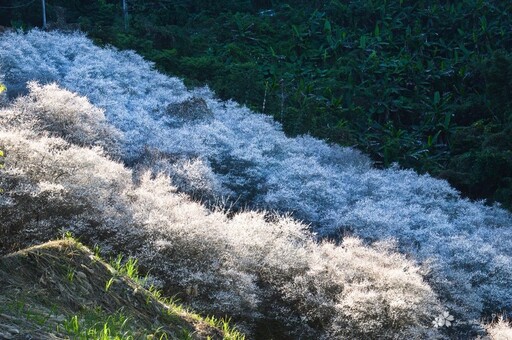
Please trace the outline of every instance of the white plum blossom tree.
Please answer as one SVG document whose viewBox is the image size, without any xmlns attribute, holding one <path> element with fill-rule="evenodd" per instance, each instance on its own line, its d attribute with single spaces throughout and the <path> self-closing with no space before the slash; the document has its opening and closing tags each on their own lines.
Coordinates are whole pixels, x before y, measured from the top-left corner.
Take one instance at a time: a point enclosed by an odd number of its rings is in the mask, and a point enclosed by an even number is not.
<svg viewBox="0 0 512 340">
<path fill-rule="evenodd" d="M 107 123 L 122 134 L 120 155 L 125 165 L 134 168 L 136 181 L 142 181 L 147 169 L 155 176 L 162 171 L 173 180 L 179 189 L 202 201 L 227 202 L 234 209 L 263 209 L 291 215 L 307 224 L 319 239 L 355 236 L 369 244 L 395 240 L 399 251 L 412 259 L 419 265 L 425 278 L 457 320 L 474 319 L 500 311 L 510 312 L 512 304 L 512 237 L 512 214 L 498 207 L 464 199 L 444 181 L 398 168 L 379 170 L 372 167 L 369 159 L 354 149 L 330 145 L 308 136 L 288 138 L 270 117 L 255 113 L 233 102 L 218 101 L 207 88 L 188 90 L 180 80 L 160 74 L 147 62 L 133 52 L 97 47 L 82 34 L 47 33 L 35 30 L 27 33 L 10 32 L 0 36 L 0 65 L 6 74 L 5 81 L 11 97 L 28 92 L 27 81 L 37 80 L 43 90 L 52 83 L 85 97 L 97 108 L 103 110 Z M 196 103 L 199 109 L 188 115 L 190 103 Z M 70 133 L 59 132 L 63 138 L 72 142 Z M 95 144 L 82 142 L 83 147 Z M 164 248 L 167 242 L 157 243 Z M 243 280 L 250 282 L 250 275 Z"/>
<path fill-rule="evenodd" d="M 395 251 L 395 243 L 379 242 L 370 247 L 357 238 L 347 237 L 339 245 L 329 242 L 317 242 L 306 226 L 289 217 L 251 211 L 229 215 L 221 210 L 211 211 L 177 191 L 166 175 L 146 171 L 135 177 L 132 170 L 106 156 L 104 150 L 93 141 L 106 131 L 100 111 L 82 98 L 55 86 L 31 84 L 27 95 L 19 98 L 0 112 L 0 139 L 9 153 L 5 169 L 0 178 L 0 187 L 5 188 L 5 194 L 0 196 L 0 251 L 4 253 L 58 236 L 66 228 L 89 245 L 98 244 L 106 253 L 136 256 L 142 266 L 164 283 L 164 289 L 205 314 L 229 315 L 250 335 L 264 331 L 260 325 L 271 322 L 276 327 L 269 336 L 287 336 L 321 339 L 344 338 L 380 338 L 385 339 L 442 338 L 442 334 L 430 326 L 430 320 L 442 310 L 436 295 L 423 279 L 420 268 L 411 260 Z M 195 164 L 184 166 L 195 177 Z"/>
</svg>

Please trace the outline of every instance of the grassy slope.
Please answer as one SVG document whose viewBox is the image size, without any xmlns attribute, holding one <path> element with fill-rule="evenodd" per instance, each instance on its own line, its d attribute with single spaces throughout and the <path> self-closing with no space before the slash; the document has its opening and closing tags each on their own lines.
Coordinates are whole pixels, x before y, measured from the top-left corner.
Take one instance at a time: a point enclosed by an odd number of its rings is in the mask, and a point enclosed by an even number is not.
<svg viewBox="0 0 512 340">
<path fill-rule="evenodd" d="M 155 294 L 146 290 L 128 276 L 122 275 L 95 255 L 84 246 L 72 240 L 60 240 L 33 247 L 0 258 L 0 339 L 32 338 L 36 339 L 107 339 L 111 338 L 130 339 L 233 339 L 242 338 L 239 334 L 231 331 L 220 322 L 213 320 L 206 320 L 173 304 L 158 298 Z"/>
</svg>

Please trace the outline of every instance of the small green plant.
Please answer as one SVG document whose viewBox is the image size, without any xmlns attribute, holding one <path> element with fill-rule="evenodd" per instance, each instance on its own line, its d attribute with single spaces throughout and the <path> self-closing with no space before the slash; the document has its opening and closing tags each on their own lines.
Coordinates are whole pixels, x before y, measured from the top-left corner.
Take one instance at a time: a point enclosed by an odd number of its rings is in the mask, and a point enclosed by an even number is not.
<svg viewBox="0 0 512 340">
<path fill-rule="evenodd" d="M 128 328 L 129 324 L 129 318 L 122 313 L 122 309 L 113 314 L 107 316 L 101 309 L 97 308 L 95 309 L 86 311 L 81 315 L 75 315 L 66 320 L 60 325 L 57 328 L 58 331 L 64 332 L 71 336 L 74 339 L 86 340 L 91 339 L 99 340 L 122 339 L 128 340 L 133 339 L 132 330 Z"/>
<path fill-rule="evenodd" d="M 129 257 L 127 261 L 123 262 L 123 255 L 118 255 L 114 260 L 110 259 L 110 264 L 115 271 L 115 275 L 124 275 L 128 277 L 138 283 L 142 285 L 147 281 L 147 277 L 140 277 L 139 274 L 138 260 L 135 258 Z"/>
<path fill-rule="evenodd" d="M 131 319 L 120 309 L 112 314 L 106 314 L 99 306 L 98 308 L 86 310 L 79 315 L 75 315 L 66 320 L 57 327 L 57 331 L 65 333 L 73 339 L 82 340 L 129 340 L 140 339 L 163 340 L 168 340 L 169 336 L 162 327 L 152 328 L 146 329 L 142 334 L 140 329 L 135 329 L 132 325 Z M 190 339 L 184 337 L 182 339 Z"/>
<path fill-rule="evenodd" d="M 115 280 L 114 276 L 113 278 L 112 276 L 105 284 L 105 290 L 107 293 L 110 289 Z"/>
<path fill-rule="evenodd" d="M 130 257 L 127 262 L 126 262 L 122 268 L 121 273 L 126 275 L 132 279 L 137 280 L 139 279 L 139 274 L 138 270 L 137 259 L 133 258 Z"/>
<path fill-rule="evenodd" d="M 70 267 L 68 267 L 67 272 L 67 278 L 69 282 L 73 282 L 73 280 L 74 282 L 75 272 L 74 268 Z"/>
<path fill-rule="evenodd" d="M 123 257 L 120 253 L 116 258 L 110 261 L 111 266 L 113 267 L 116 272 L 121 272 L 122 268 L 122 263 Z"/>
<path fill-rule="evenodd" d="M 154 335 L 154 339 L 163 340 L 168 340 L 169 338 L 167 334 L 168 333 L 163 333 L 157 338 L 156 339 L 154 334 L 153 337 Z"/>
<path fill-rule="evenodd" d="M 222 318 L 218 319 L 213 316 L 209 316 L 211 317 L 206 318 L 206 322 L 207 322 L 213 327 L 219 328 L 223 331 L 224 337 L 225 340 L 244 340 L 245 336 L 241 333 L 235 329 L 231 328 L 229 324 L 231 319 L 227 318 Z"/>
<path fill-rule="evenodd" d="M 111 333 L 107 323 L 106 322 L 103 326 L 103 329 L 100 331 L 99 338 L 103 340 L 103 339 L 108 340 L 106 339 L 110 339 L 110 333 Z"/>
<path fill-rule="evenodd" d="M 160 300 L 164 297 L 162 297 L 162 292 L 153 285 L 149 285 L 151 286 L 148 288 L 149 293 L 150 293 L 146 298 L 146 304 L 149 304 L 151 300 L 151 296 L 152 297 L 155 299 Z"/>
<path fill-rule="evenodd" d="M 101 249 L 99 245 L 97 244 L 95 244 L 92 250 L 94 254 L 97 258 L 100 258 L 101 256 Z"/>
<path fill-rule="evenodd" d="M 192 333 L 188 330 L 187 329 L 183 329 L 180 333 L 179 338 L 182 340 L 192 340 L 193 338 L 193 333 Z"/>
<path fill-rule="evenodd" d="M 76 335 L 80 333 L 80 327 L 78 317 L 76 314 L 69 319 L 64 321 L 62 325 L 63 329 L 67 332 L 71 334 L 75 334 Z"/>
<path fill-rule="evenodd" d="M 62 239 L 67 240 L 75 240 L 75 239 L 71 231 L 67 230 L 62 230 Z"/>
</svg>

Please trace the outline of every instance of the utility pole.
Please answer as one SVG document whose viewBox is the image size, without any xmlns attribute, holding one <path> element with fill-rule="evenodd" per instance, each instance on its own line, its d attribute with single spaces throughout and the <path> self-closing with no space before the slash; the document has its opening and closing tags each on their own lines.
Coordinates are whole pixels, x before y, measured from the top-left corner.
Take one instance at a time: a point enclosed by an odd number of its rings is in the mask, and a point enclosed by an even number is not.
<svg viewBox="0 0 512 340">
<path fill-rule="evenodd" d="M 124 0 L 122 1 L 123 11 L 124 27 L 125 31 L 128 30 L 128 15 L 127 0 Z"/>
<path fill-rule="evenodd" d="M 45 0 L 42 0 L 42 5 L 43 21 L 43 28 L 45 31 L 47 27 L 46 22 L 46 11 Z"/>
</svg>

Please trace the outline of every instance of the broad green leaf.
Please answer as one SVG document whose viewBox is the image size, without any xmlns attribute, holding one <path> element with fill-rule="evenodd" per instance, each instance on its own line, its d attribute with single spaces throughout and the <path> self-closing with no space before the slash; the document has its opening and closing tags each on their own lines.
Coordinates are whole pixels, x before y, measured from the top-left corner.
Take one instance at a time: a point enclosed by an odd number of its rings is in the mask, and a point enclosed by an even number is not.
<svg viewBox="0 0 512 340">
<path fill-rule="evenodd" d="M 297 38 L 301 38 L 301 34 L 300 34 L 298 29 L 296 25 L 292 25 L 292 29 L 294 33 Z"/>
<path fill-rule="evenodd" d="M 434 94 L 434 105 L 438 105 L 440 102 L 440 94 L 437 90 Z"/>
<path fill-rule="evenodd" d="M 332 31 L 331 26 L 331 25 L 330 21 L 326 19 L 325 22 L 324 26 L 324 30 L 330 32 Z"/>
<path fill-rule="evenodd" d="M 452 114 L 450 113 L 446 113 L 445 115 L 444 126 L 445 130 L 447 130 L 449 128 L 452 116 Z"/>
<path fill-rule="evenodd" d="M 367 39 L 368 38 L 364 35 L 360 37 L 360 47 L 361 49 L 365 49 L 366 47 Z"/>
<path fill-rule="evenodd" d="M 485 32 L 487 29 L 487 20 L 485 16 L 481 16 L 483 17 L 480 17 L 480 23 L 482 31 Z"/>
</svg>

